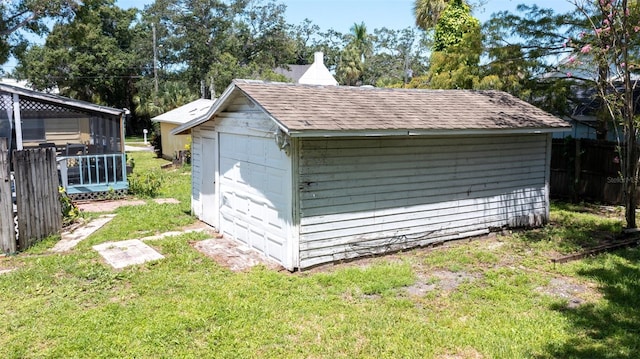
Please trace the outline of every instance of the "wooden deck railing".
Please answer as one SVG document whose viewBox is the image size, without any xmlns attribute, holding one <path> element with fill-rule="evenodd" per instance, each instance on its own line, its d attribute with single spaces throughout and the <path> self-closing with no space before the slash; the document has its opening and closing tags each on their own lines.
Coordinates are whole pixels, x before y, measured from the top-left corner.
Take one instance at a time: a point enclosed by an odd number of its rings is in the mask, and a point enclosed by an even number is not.
<svg viewBox="0 0 640 359">
<path fill-rule="evenodd" d="M 62 186 L 70 193 L 77 192 L 103 191 L 112 188 L 126 186 L 127 182 L 125 154 L 120 153 L 114 154 L 103 154 L 72 156 L 61 156 L 57 158 L 58 165 L 60 172 Z"/>
</svg>

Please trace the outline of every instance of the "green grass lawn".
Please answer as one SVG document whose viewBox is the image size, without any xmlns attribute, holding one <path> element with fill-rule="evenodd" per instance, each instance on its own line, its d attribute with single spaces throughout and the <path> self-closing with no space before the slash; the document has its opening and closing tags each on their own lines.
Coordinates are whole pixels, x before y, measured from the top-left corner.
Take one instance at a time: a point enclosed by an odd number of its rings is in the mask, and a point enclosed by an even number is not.
<svg viewBox="0 0 640 359">
<path fill-rule="evenodd" d="M 632 248 L 556 266 L 549 259 L 580 249 L 622 229 L 617 212 L 603 217 L 596 207 L 555 204 L 552 210 L 552 224 L 542 229 L 514 233 L 318 268 L 301 273 L 278 272 L 259 267 L 244 273 L 232 273 L 194 250 L 190 244 L 203 238 L 203 234 L 191 234 L 150 242 L 166 259 L 121 270 L 110 269 L 90 246 L 101 242 L 138 237 L 174 229 L 195 221 L 189 213 L 189 169 L 166 171 L 160 197 L 178 197 L 183 203 L 120 208 L 115 219 L 68 254 L 46 254 L 53 241 L 46 242 L 25 253 L 0 259 L 0 269 L 16 269 L 0 276 L 0 358 L 70 358 L 74 357 L 127 358 L 523 358 L 634 358 L 640 348 L 640 251 Z M 161 162 L 148 153 L 136 154 L 136 170 L 153 169 Z"/>
</svg>

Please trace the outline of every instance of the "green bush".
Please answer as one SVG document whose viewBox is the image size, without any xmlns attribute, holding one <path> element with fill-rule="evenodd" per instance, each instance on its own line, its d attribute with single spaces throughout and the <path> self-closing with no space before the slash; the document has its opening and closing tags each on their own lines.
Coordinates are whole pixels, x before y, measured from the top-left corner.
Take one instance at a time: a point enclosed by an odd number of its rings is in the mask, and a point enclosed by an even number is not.
<svg viewBox="0 0 640 359">
<path fill-rule="evenodd" d="M 157 170 L 138 172 L 132 174 L 128 177 L 129 187 L 128 193 L 135 196 L 146 197 L 153 197 L 157 196 L 159 190 L 162 185 L 163 179 L 163 173 Z"/>
</svg>

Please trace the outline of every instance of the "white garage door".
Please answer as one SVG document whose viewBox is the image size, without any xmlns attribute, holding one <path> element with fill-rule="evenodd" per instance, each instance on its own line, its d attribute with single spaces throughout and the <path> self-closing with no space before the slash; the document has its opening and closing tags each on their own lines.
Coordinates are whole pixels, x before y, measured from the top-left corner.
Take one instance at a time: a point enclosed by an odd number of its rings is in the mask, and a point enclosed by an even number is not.
<svg viewBox="0 0 640 359">
<path fill-rule="evenodd" d="M 220 232 L 242 242 L 289 268 L 291 267 L 291 260 L 287 256 L 289 224 L 291 223 L 290 186 L 291 180 L 289 161 L 285 153 L 278 148 L 273 139 L 222 133 L 220 139 Z"/>
</svg>

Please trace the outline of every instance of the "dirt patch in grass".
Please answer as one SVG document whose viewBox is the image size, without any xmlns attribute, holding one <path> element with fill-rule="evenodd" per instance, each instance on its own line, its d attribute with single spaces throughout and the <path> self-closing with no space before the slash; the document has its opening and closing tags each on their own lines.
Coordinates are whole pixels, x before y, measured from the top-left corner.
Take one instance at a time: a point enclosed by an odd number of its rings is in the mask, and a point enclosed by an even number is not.
<svg viewBox="0 0 640 359">
<path fill-rule="evenodd" d="M 15 270 L 15 268 L 0 268 L 0 275 L 9 273 Z"/>
<path fill-rule="evenodd" d="M 189 243 L 197 250 L 213 260 L 220 265 L 234 272 L 248 271 L 253 267 L 259 265 L 264 265 L 265 267 L 273 270 L 282 271 L 284 268 L 277 263 L 266 258 L 250 248 L 233 240 L 221 236 L 217 238 L 193 242 Z"/>
<path fill-rule="evenodd" d="M 476 350 L 472 348 L 465 348 L 465 349 L 455 353 L 449 353 L 437 356 L 436 358 L 441 359 L 480 359 L 484 358 L 484 356 Z"/>
<path fill-rule="evenodd" d="M 419 274 L 418 278 L 414 284 L 406 288 L 406 290 L 410 295 L 417 296 L 422 296 L 429 292 L 437 290 L 447 293 L 451 292 L 455 290 L 464 283 L 472 282 L 480 278 L 481 274 L 472 273 L 463 271 L 457 272 L 442 270 L 437 270 L 432 272 Z"/>
<path fill-rule="evenodd" d="M 551 279 L 547 285 L 536 288 L 537 292 L 567 301 L 567 308 L 576 308 L 586 303 L 595 301 L 599 296 L 597 291 L 595 285 L 576 282 L 570 278 L 564 277 L 557 277 Z"/>
</svg>

